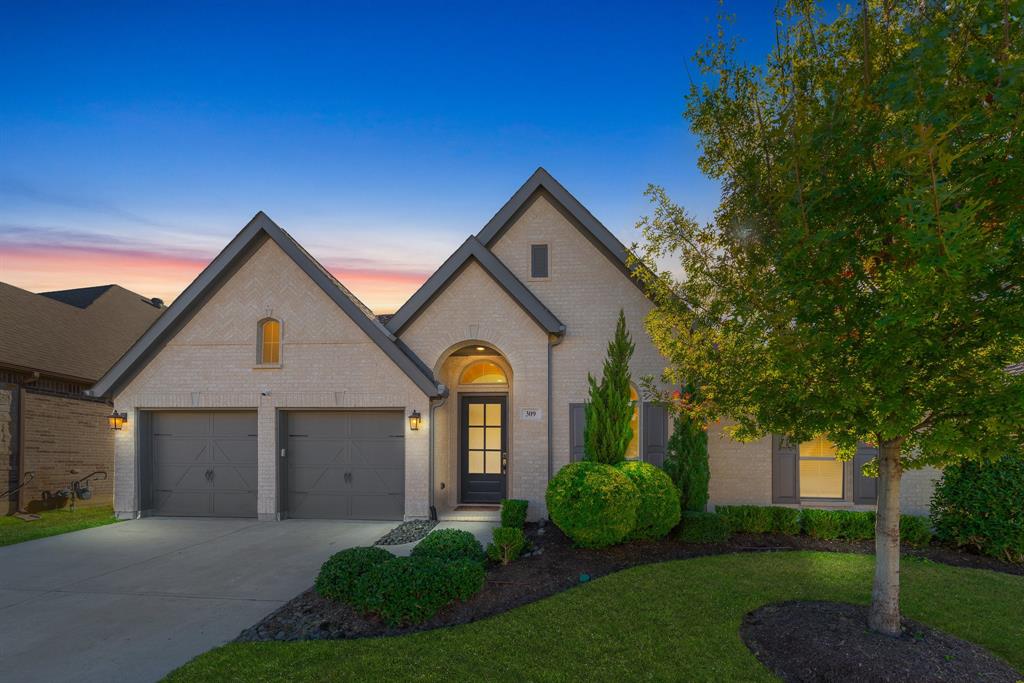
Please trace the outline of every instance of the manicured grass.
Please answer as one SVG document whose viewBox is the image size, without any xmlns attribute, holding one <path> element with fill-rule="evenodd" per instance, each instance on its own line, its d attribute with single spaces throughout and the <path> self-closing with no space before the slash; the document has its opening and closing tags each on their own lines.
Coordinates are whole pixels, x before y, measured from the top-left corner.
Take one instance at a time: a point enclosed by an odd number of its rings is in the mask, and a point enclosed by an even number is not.
<svg viewBox="0 0 1024 683">
<path fill-rule="evenodd" d="M 737 633 L 744 613 L 766 603 L 799 598 L 869 603 L 873 556 L 808 552 L 725 555 L 648 565 L 613 574 L 561 594 L 477 623 L 394 638 L 288 643 L 230 644 L 204 654 L 170 675 L 169 681 L 486 680 L 535 681 L 589 680 L 773 680 L 742 643 Z M 921 560 L 903 559 L 903 607 L 905 615 L 986 647 L 1019 670 L 1024 669 L 1024 578 L 982 570 L 962 569 Z"/>
<path fill-rule="evenodd" d="M 116 522 L 112 507 L 102 507 L 78 508 L 74 513 L 64 509 L 41 512 L 41 519 L 27 522 L 12 516 L 0 517 L 0 547 L 26 541 L 109 524 Z"/>
</svg>

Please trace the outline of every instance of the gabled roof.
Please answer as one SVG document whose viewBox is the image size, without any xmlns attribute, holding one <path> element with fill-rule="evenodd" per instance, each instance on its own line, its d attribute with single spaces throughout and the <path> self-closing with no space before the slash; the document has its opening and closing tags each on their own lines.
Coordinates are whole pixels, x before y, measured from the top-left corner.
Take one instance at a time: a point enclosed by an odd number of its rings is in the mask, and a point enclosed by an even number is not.
<svg viewBox="0 0 1024 683">
<path fill-rule="evenodd" d="M 566 189 L 542 167 L 538 168 L 478 233 L 477 238 L 485 247 L 491 248 L 505 230 L 531 201 L 536 194 L 546 192 L 567 215 L 571 222 L 639 287 L 641 283 L 632 276 L 632 268 L 628 260 L 629 253 L 626 247 Z"/>
<path fill-rule="evenodd" d="M 138 340 L 96 384 L 91 391 L 94 395 L 107 395 L 132 378 L 199 309 L 226 278 L 230 277 L 267 238 L 273 240 L 378 346 L 427 396 L 437 396 L 442 392 L 429 370 L 413 355 L 402 349 L 395 338 L 369 311 L 362 303 L 313 258 L 286 232 L 261 211 L 252 219 L 171 305 L 152 327 Z"/>
<path fill-rule="evenodd" d="M 565 327 L 529 289 L 492 253 L 476 238 L 476 237 L 470 236 L 387 322 L 388 329 L 396 335 L 411 322 L 453 279 L 472 258 L 544 329 L 550 334 L 561 335 L 565 332 Z"/>
<path fill-rule="evenodd" d="M 100 378 L 158 317 L 163 309 L 140 295 L 116 285 L 109 285 L 37 294 L 0 282 L 0 365 L 89 384 Z"/>
</svg>

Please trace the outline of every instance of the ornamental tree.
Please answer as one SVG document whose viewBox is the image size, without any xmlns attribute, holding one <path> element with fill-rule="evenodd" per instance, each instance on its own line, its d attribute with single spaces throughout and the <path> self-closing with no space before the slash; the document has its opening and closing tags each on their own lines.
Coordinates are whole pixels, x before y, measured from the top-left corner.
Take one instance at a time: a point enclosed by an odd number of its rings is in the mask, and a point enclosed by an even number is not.
<svg viewBox="0 0 1024 683">
<path fill-rule="evenodd" d="M 659 187 L 649 188 L 653 214 L 639 222 L 645 238 L 637 254 L 651 272 L 638 268 L 657 304 L 645 323 L 655 344 L 670 362 L 666 381 L 697 380 L 702 398 L 688 407 L 695 419 L 733 418 L 733 436 L 744 440 L 775 432 L 802 440 L 825 434 L 848 459 L 859 441 L 877 444 L 878 507 L 871 629 L 899 634 L 899 498 L 901 474 L 908 469 L 1022 453 L 1024 377 L 1006 372 L 1007 366 L 1024 358 L 1024 61 L 1021 0 L 975 0 L 945 4 L 912 0 L 866 0 L 827 19 L 812 0 L 793 0 L 778 12 L 776 47 L 761 66 L 739 63 L 724 19 L 716 36 L 695 56 L 702 80 L 690 88 L 685 115 L 699 139 L 701 171 L 722 183 L 721 202 L 710 224 L 698 224 Z M 681 276 L 652 272 L 669 257 L 681 262 Z"/>
<path fill-rule="evenodd" d="M 635 348 L 626 326 L 624 314 L 621 309 L 615 332 L 608 346 L 600 383 L 588 372 L 589 399 L 585 407 L 584 450 L 588 460 L 608 464 L 615 464 L 623 460 L 633 435 L 631 424 L 634 407 L 630 392 L 630 380 L 629 363 Z"/>
</svg>

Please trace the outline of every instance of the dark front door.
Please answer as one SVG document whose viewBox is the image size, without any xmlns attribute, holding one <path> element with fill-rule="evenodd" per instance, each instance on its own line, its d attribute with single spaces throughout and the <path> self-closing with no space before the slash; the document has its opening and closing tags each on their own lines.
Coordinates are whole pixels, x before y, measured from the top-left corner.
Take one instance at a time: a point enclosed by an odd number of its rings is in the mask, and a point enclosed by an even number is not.
<svg viewBox="0 0 1024 683">
<path fill-rule="evenodd" d="M 461 401 L 460 421 L 461 503 L 499 503 L 506 495 L 506 479 L 508 462 L 507 429 L 507 396 L 487 396 L 463 395 Z"/>
</svg>

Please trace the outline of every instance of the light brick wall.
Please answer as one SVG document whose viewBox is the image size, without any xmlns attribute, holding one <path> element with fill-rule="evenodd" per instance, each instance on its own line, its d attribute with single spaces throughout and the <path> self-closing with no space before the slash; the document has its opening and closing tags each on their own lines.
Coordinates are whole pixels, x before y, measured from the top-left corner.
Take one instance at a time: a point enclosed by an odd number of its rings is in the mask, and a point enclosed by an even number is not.
<svg viewBox="0 0 1024 683">
<path fill-rule="evenodd" d="M 156 409 L 254 409 L 258 411 L 258 510 L 261 518 L 274 518 L 279 510 L 276 469 L 278 453 L 277 412 L 287 409 L 366 408 L 416 409 L 427 417 L 429 400 L 371 339 L 271 240 L 260 247 L 129 384 L 114 397 L 115 407 L 132 415 L 125 430 L 116 434 L 116 508 L 120 516 L 133 516 L 139 513 L 136 448 L 138 411 Z M 411 431 L 406 423 L 406 518 L 427 516 L 427 481 L 428 429 Z M 282 363 L 279 369 L 257 369 L 257 321 L 269 316 L 282 321 Z"/>
</svg>

